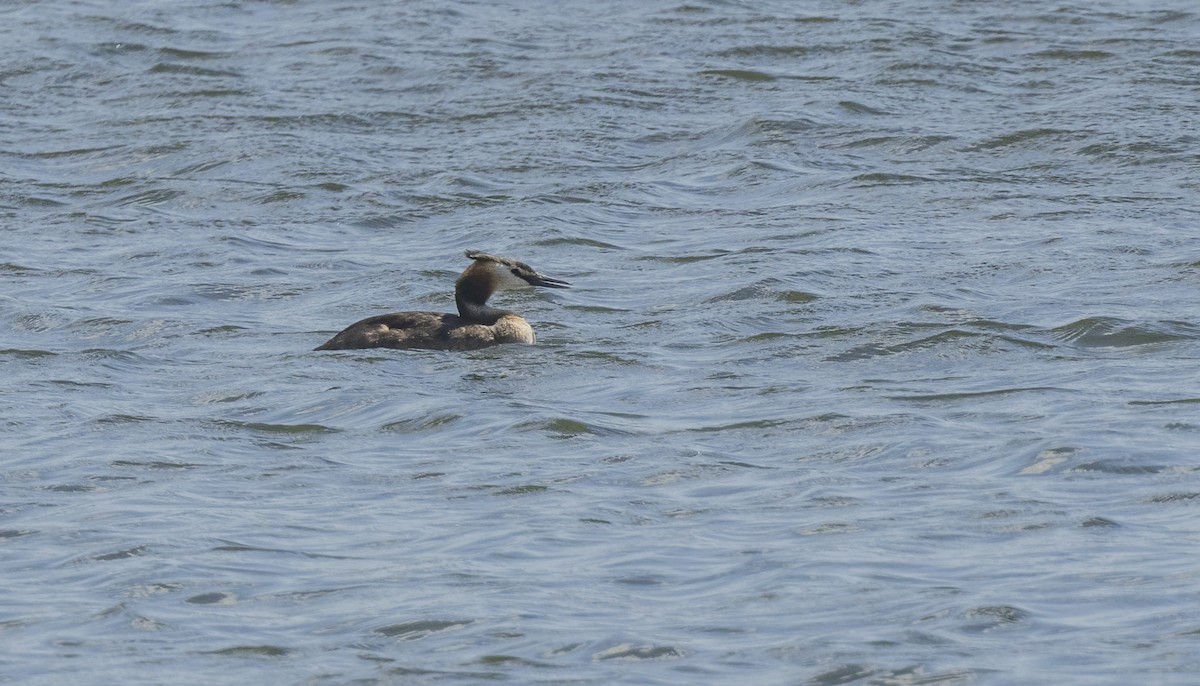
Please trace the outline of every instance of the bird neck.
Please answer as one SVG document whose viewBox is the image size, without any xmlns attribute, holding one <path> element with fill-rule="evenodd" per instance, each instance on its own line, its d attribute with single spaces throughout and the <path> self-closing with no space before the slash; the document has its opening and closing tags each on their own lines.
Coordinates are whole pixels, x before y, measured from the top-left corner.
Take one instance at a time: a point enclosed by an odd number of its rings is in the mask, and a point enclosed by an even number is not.
<svg viewBox="0 0 1200 686">
<path fill-rule="evenodd" d="M 499 285 L 494 273 L 488 268 L 475 263 L 465 271 L 456 282 L 455 292 L 456 304 L 460 317 L 471 322 L 493 324 L 500 318 L 513 312 L 488 306 L 487 302 Z"/>
<path fill-rule="evenodd" d="M 465 298 L 460 294 L 456 294 L 456 304 L 460 317 L 471 322 L 491 325 L 504 316 L 514 314 L 510 311 L 492 307 L 484 303 L 474 302 Z"/>
</svg>

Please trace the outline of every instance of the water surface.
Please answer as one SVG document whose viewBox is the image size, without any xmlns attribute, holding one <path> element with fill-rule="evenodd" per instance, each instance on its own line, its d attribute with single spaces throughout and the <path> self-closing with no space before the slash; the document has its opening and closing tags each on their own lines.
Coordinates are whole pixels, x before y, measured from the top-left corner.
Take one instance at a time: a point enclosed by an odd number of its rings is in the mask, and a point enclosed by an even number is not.
<svg viewBox="0 0 1200 686">
<path fill-rule="evenodd" d="M 877 2 L 362 3 L 354 2 L 32 2 L 0 8 L 0 209 L 6 230 L 0 262 L 0 446 L 0 681 L 16 683 L 510 683 L 635 684 L 1194 683 L 1200 662 L 1198 531 L 1200 424 L 1196 132 L 1200 15 L 1189 3 Z M 533 322 L 541 344 L 465 353 L 381 350 L 319 353 L 310 350 L 353 320 L 398 309 L 448 310 L 465 248 L 513 256 L 576 285 L 572 290 L 511 293 L 500 299 Z"/>
</svg>

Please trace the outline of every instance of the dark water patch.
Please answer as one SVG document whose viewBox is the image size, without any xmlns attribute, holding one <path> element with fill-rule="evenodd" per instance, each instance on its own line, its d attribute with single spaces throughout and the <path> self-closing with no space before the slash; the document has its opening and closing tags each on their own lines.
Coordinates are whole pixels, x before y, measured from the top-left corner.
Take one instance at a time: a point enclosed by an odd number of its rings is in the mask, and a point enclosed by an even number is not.
<svg viewBox="0 0 1200 686">
<path fill-rule="evenodd" d="M 1170 504 L 1181 503 L 1179 504 L 1191 503 L 1195 501 L 1200 501 L 1200 493 L 1194 492 L 1177 492 L 1173 493 L 1169 493 L 1153 496 L 1147 499 L 1147 502 L 1154 504 Z"/>
<path fill-rule="evenodd" d="M 1107 51 L 1099 50 L 1075 50 L 1058 48 L 1046 50 L 1034 53 L 1030 56 L 1037 58 L 1043 58 L 1073 61 L 1080 61 L 1103 60 L 1114 58 L 1115 54 Z"/>
<path fill-rule="evenodd" d="M 162 460 L 146 461 L 120 459 L 109 462 L 112 467 L 127 467 L 139 469 L 154 470 L 188 470 L 208 466 L 201 463 L 161 461 Z"/>
<path fill-rule="evenodd" d="M 290 299 L 304 292 L 284 284 L 251 284 L 253 285 L 209 283 L 194 286 L 194 294 L 201 298 L 222 301 L 263 300 L 264 301 Z"/>
<path fill-rule="evenodd" d="M 818 299 L 816 295 L 802 291 L 786 290 L 779 289 L 781 282 L 775 279 L 768 279 L 757 283 L 742 287 L 708 298 L 704 302 L 708 303 L 731 302 L 750 300 L 770 300 L 793 303 L 806 303 Z"/>
<path fill-rule="evenodd" d="M 243 89 L 229 88 L 200 88 L 196 89 L 174 92 L 166 95 L 184 100 L 193 100 L 193 98 L 219 98 L 252 97 L 258 95 L 257 91 Z M 212 167 L 219 167 L 224 162 L 212 164 Z"/>
<path fill-rule="evenodd" d="M 291 550 L 248 545 L 234 542 L 228 542 L 209 548 L 212 552 L 235 553 L 265 553 L 276 555 L 296 556 L 312 560 L 327 560 L 348 559 L 342 556 L 327 555 L 296 550 Z"/>
<path fill-rule="evenodd" d="M 97 554 L 76 560 L 76 562 L 107 562 L 142 557 L 146 555 L 149 551 L 146 546 L 136 546 L 134 547 L 109 553 Z"/>
<path fill-rule="evenodd" d="M 131 476 L 103 475 L 93 477 L 92 480 L 98 483 L 129 483 L 129 484 L 142 482 L 139 477 Z"/>
<path fill-rule="evenodd" d="M 168 57 L 182 59 L 210 60 L 217 59 L 226 59 L 234 56 L 234 54 L 229 52 L 207 51 L 192 49 L 184 49 L 165 46 L 157 49 L 159 53 Z"/>
<path fill-rule="evenodd" d="M 648 255 L 635 258 L 640 260 L 682 265 L 698 263 L 729 256 L 729 251 L 723 250 L 715 250 L 712 254 L 696 255 Z"/>
<path fill-rule="evenodd" d="M 664 576 L 656 575 L 641 574 L 621 577 L 614 580 L 616 583 L 636 587 L 651 587 L 662 586 L 668 581 Z"/>
<path fill-rule="evenodd" d="M 891 114 L 889 112 L 876 108 L 857 102 L 848 100 L 838 101 L 838 107 L 847 112 L 854 114 L 864 114 L 868 115 L 879 116 Z"/>
<path fill-rule="evenodd" d="M 1188 49 L 1175 49 L 1162 53 L 1163 57 L 1177 58 L 1185 64 L 1200 65 L 1200 50 Z"/>
<path fill-rule="evenodd" d="M 580 350 L 576 351 L 569 351 L 567 355 L 567 359 L 574 359 L 584 364 L 595 361 L 603 361 L 613 365 L 630 368 L 636 368 L 641 367 L 644 363 L 641 356 L 624 355 L 602 350 Z"/>
<path fill-rule="evenodd" d="M 965 619 L 969 621 L 968 625 L 963 628 L 970 632 L 978 632 L 993 629 L 1014 627 L 1028 624 L 1031 616 L 1027 611 L 1011 605 L 987 605 L 968 609 L 964 614 Z"/>
<path fill-rule="evenodd" d="M 57 314 L 47 313 L 38 313 L 34 314 L 25 314 L 14 318 L 11 324 L 12 328 L 26 331 L 34 333 L 44 333 L 68 324 L 69 320 Z"/>
<path fill-rule="evenodd" d="M 389 112 L 376 112 L 365 109 L 355 114 L 316 113 L 293 115 L 278 115 L 262 116 L 257 118 L 266 128 L 284 131 L 302 131 L 323 130 L 331 134 L 370 133 L 389 123 L 402 128 L 410 123 L 415 123 L 418 117 L 412 113 L 395 111 Z"/>
<path fill-rule="evenodd" d="M 237 657 L 252 657 L 275 658 L 285 657 L 293 652 L 292 649 L 280 646 L 270 645 L 240 645 L 212 651 L 208 651 L 204 654 Z"/>
<path fill-rule="evenodd" d="M 127 350 L 104 348 L 88 348 L 79 352 L 79 357 L 88 362 L 94 362 L 116 369 L 125 369 L 142 367 L 153 361 L 153 358 Z"/>
<path fill-rule="evenodd" d="M 1066 341 L 1078 346 L 1099 348 L 1110 347 L 1132 347 L 1200 338 L 1200 328 L 1188 323 L 1171 321 L 1136 323 L 1112 317 L 1089 317 L 1049 329 L 1049 333 L 1056 338 Z"/>
<path fill-rule="evenodd" d="M 543 203 L 551 205 L 562 204 L 590 204 L 596 201 L 592 198 L 584 197 L 577 195 L 565 193 L 544 194 L 530 199 L 531 202 Z"/>
<path fill-rule="evenodd" d="M 223 234 L 217 240 L 230 246 L 230 250 L 242 250 L 259 252 L 268 251 L 273 253 L 286 252 L 305 252 L 326 253 L 341 252 L 340 248 L 333 246 L 315 246 L 307 245 L 301 241 L 288 240 L 278 236 L 274 236 L 270 238 L 249 233 Z"/>
<path fill-rule="evenodd" d="M 100 490 L 101 489 L 93 484 L 54 484 L 44 487 L 44 490 L 56 493 L 88 493 Z"/>
<path fill-rule="evenodd" d="M 592 659 L 604 661 L 608 660 L 637 661 L 679 659 L 685 656 L 686 652 L 678 647 L 667 645 L 655 645 L 651 644 L 637 645 L 623 643 L 598 651 L 592 655 Z"/>
<path fill-rule="evenodd" d="M 789 332 L 762 332 L 741 338 L 740 341 L 751 343 L 777 341 L 783 341 L 804 338 L 804 334 Z"/>
<path fill-rule="evenodd" d="M 443 427 L 451 425 L 463 419 L 462 415 L 451 413 L 445 413 L 400 420 L 387 423 L 380 427 L 381 431 L 401 433 L 411 433 L 438 430 Z"/>
<path fill-rule="evenodd" d="M 22 204 L 34 207 L 63 207 L 68 205 L 67 201 L 42 196 L 30 195 L 21 199 Z"/>
<path fill-rule="evenodd" d="M 233 403 L 256 398 L 266 395 L 265 391 L 245 391 L 243 392 L 234 392 L 230 393 L 218 392 L 205 393 L 198 396 L 197 401 L 203 404 L 212 404 Z"/>
<path fill-rule="evenodd" d="M 932 182 L 937 180 L 933 178 L 915 175 L 880 172 L 873 172 L 852 176 L 848 182 L 865 187 L 895 185 L 906 185 Z"/>
<path fill-rule="evenodd" d="M 716 53 L 717 58 L 749 58 L 753 57 L 774 58 L 790 58 L 803 57 L 809 54 L 814 48 L 804 45 L 749 45 L 724 49 Z"/>
<path fill-rule="evenodd" d="M 1080 523 L 1080 528 L 1092 528 L 1109 529 L 1120 528 L 1120 524 L 1108 518 L 1096 516 L 1098 517 L 1091 517 L 1084 520 Z"/>
<path fill-rule="evenodd" d="M 517 667 L 525 667 L 543 669 L 557 666 L 550 663 L 536 661 L 509 655 L 485 655 L 478 658 L 477 663 L 484 665 L 509 665 Z"/>
<path fill-rule="evenodd" d="M 221 592 L 213 592 L 196 595 L 188 598 L 184 601 L 190 604 L 205 605 L 231 605 L 236 603 L 237 598 L 233 594 Z"/>
<path fill-rule="evenodd" d="M 742 469 L 769 470 L 775 469 L 775 467 L 760 465 L 739 461 L 726 460 L 718 462 L 720 465 Z"/>
<path fill-rule="evenodd" d="M 120 413 L 116 413 L 98 417 L 92 420 L 93 423 L 99 425 L 121 425 L 125 424 L 150 422 L 159 421 L 156 417 L 144 415 L 136 415 Z"/>
<path fill-rule="evenodd" d="M 150 68 L 149 73 L 156 74 L 172 74 L 211 77 L 228 77 L 241 78 L 243 75 L 235 71 L 199 67 L 194 65 L 168 62 L 161 62 Z"/>
<path fill-rule="evenodd" d="M 749 431 L 784 428 L 798 424 L 813 421 L 808 419 L 757 419 L 713 425 L 698 426 L 689 430 L 693 431 L 707 433 L 733 431 Z"/>
<path fill-rule="evenodd" d="M 556 417 L 521 421 L 513 427 L 519 432 L 530 431 L 541 431 L 554 438 L 567 439 L 594 436 L 628 435 L 629 431 L 610 426 L 604 426 L 591 422 L 562 417 Z"/>
<path fill-rule="evenodd" d="M 955 136 L 943 135 L 878 135 L 858 138 L 842 144 L 838 147 L 850 149 L 859 148 L 877 148 L 901 154 L 909 154 L 918 153 L 956 140 Z"/>
<path fill-rule="evenodd" d="M 942 671 L 931 671 L 927 665 L 921 664 L 895 668 L 878 667 L 862 664 L 854 663 L 820 672 L 802 683 L 806 686 L 848 686 L 852 684 L 890 685 L 945 684 L 949 686 L 960 686 L 985 681 L 988 674 L 995 674 L 998 670 L 980 670 L 953 668 Z M 894 648 L 895 644 L 891 642 L 884 642 L 873 645 L 876 650 Z M 944 649 L 946 640 L 930 640 L 930 644 Z"/>
<path fill-rule="evenodd" d="M 213 420 L 212 424 L 223 429 L 243 430 L 257 433 L 294 436 L 305 436 L 338 433 L 341 429 L 315 424 L 287 424 L 254 422 L 235 420 Z"/>
<path fill-rule="evenodd" d="M 903 140 L 903 137 L 893 136 L 874 136 L 870 137 L 857 139 L 841 146 L 847 148 L 880 147 L 889 147 L 898 140 Z"/>
<path fill-rule="evenodd" d="M 561 246 L 570 247 L 590 248 L 599 250 L 626 251 L 630 249 L 610 242 L 594 239 L 579 237 L 553 237 L 532 242 L 535 246 L 545 247 L 557 247 Z"/>
<path fill-rule="evenodd" d="M 1168 422 L 1163 425 L 1163 428 L 1170 431 L 1200 431 L 1200 424 L 1196 424 L 1184 422 Z"/>
<path fill-rule="evenodd" d="M 1133 464 L 1111 460 L 1098 460 L 1078 464 L 1071 468 L 1071 472 L 1098 472 L 1116 475 L 1133 475 L 1156 474 L 1169 470 L 1169 467 L 1160 465 L 1145 465 Z"/>
<path fill-rule="evenodd" d="M 21 276 L 32 276 L 41 274 L 43 270 L 22 265 L 12 262 L 4 262 L 0 264 L 0 275 L 6 277 Z"/>
<path fill-rule="evenodd" d="M 44 350 L 28 349 L 13 349 L 0 349 L 0 356 L 22 359 L 33 359 L 53 357 L 59 353 Z"/>
<path fill-rule="evenodd" d="M 1113 141 L 1104 141 L 1086 145 L 1078 149 L 1078 153 L 1101 161 L 1105 161 L 1124 166 L 1136 166 L 1160 163 L 1170 161 L 1172 156 L 1186 153 L 1186 148 L 1173 144 L 1168 144 L 1164 142 L 1144 142 L 1132 143 Z"/>
<path fill-rule="evenodd" d="M 286 203 L 301 200 L 305 198 L 307 194 L 303 191 L 284 189 L 280 189 L 257 197 L 254 201 L 261 204 Z"/>
<path fill-rule="evenodd" d="M 843 686 L 856 683 L 869 683 L 873 677 L 880 677 L 876 682 L 885 683 L 883 679 L 890 678 L 894 673 L 887 670 L 881 670 L 861 664 L 846 664 L 822 671 L 812 676 L 807 683 L 812 686 Z"/>
<path fill-rule="evenodd" d="M 106 146 L 75 148 L 47 150 L 23 153 L 19 156 L 30 159 L 55 159 L 64 158 L 85 157 L 89 158 L 93 157 L 110 155 L 113 151 L 121 149 L 124 146 L 118 145 L 110 145 Z"/>
<path fill-rule="evenodd" d="M 106 179 L 97 184 L 96 187 L 105 190 L 137 185 L 144 183 L 144 179 L 130 176 L 119 176 Z"/>
<path fill-rule="evenodd" d="M 463 628 L 472 624 L 473 620 L 416 620 L 390 625 L 376 629 L 375 633 L 391 638 L 395 638 L 403 640 L 418 640 L 437 633 Z"/>
<path fill-rule="evenodd" d="M 518 496 L 535 494 L 550 491 L 548 487 L 536 484 L 513 486 L 498 489 L 494 491 L 494 495 L 501 496 Z"/>
<path fill-rule="evenodd" d="M 955 328 L 951 328 L 931 335 L 909 341 L 887 345 L 876 343 L 870 343 L 858 346 L 828 358 L 829 361 L 852 361 L 909 354 L 936 348 L 950 348 L 962 353 L 972 353 L 985 352 L 1004 339 L 990 334 Z"/>
<path fill-rule="evenodd" d="M 699 73 L 706 76 L 719 77 L 732 80 L 756 83 L 776 81 L 778 77 L 761 71 L 742 69 L 713 69 L 711 70 L 704 70 Z"/>
<path fill-rule="evenodd" d="M 1039 145 L 1046 139 L 1050 139 L 1058 141 L 1073 141 L 1081 138 L 1085 135 L 1075 131 L 1050 128 L 1032 128 L 1001 135 L 966 148 L 966 152 L 988 151 L 1020 146 L 1024 147 Z"/>
<path fill-rule="evenodd" d="M 185 195 L 184 191 L 171 189 L 160 188 L 143 191 L 117 199 L 114 204 L 120 206 L 131 206 L 151 207 L 164 204 Z"/>
<path fill-rule="evenodd" d="M 1019 337 L 1005 335 L 995 336 L 995 340 L 1002 341 L 1022 348 L 1026 348 L 1032 350 L 1053 350 L 1056 346 L 1051 344 Z"/>
<path fill-rule="evenodd" d="M 862 527 L 856 523 L 846 522 L 822 522 L 801 528 L 797 533 L 802 536 L 825 536 L 851 534 L 862 532 Z"/>
<path fill-rule="evenodd" d="M 763 144 L 795 144 L 798 138 L 810 134 L 813 130 L 821 127 L 822 123 L 814 118 L 798 116 L 791 118 L 784 118 L 764 116 L 756 116 L 721 136 L 718 141 L 727 143 L 732 141 L 745 140 Z"/>
<path fill-rule="evenodd" d="M 1056 393 L 1069 392 L 1068 389 L 1053 387 L 1012 387 L 978 391 L 943 393 L 916 395 L 888 396 L 894 400 L 942 403 L 948 402 L 953 403 L 977 399 L 1006 396 L 1014 394 L 1038 393 Z"/>
<path fill-rule="evenodd" d="M 1128 401 L 1128 405 L 1139 406 L 1172 405 L 1185 405 L 1200 404 L 1200 398 L 1189 397 L 1185 398 L 1162 400 L 1138 400 Z"/>
<path fill-rule="evenodd" d="M 622 314 L 630 311 L 625 308 L 599 305 L 585 304 L 565 304 L 562 309 L 569 311 L 577 311 L 582 313 L 595 314 Z M 638 328 L 638 324 L 626 325 L 630 328 Z"/>
</svg>

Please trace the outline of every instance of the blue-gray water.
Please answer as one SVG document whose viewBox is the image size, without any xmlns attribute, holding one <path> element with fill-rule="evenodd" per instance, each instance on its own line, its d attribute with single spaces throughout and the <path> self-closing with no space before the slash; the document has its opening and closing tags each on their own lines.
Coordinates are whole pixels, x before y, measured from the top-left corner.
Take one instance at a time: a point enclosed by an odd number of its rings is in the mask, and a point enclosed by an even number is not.
<svg viewBox="0 0 1200 686">
<path fill-rule="evenodd" d="M 0 683 L 42 684 L 1025 684 L 1194 684 L 1200 676 L 1200 238 L 1195 200 L 1200 182 L 1200 14 L 1193 2 L 583 2 L 79 2 L 13 2 L 0 9 L 0 370 Z M 364 316 L 405 309 L 452 310 L 452 284 L 470 247 L 512 256 L 576 285 L 571 291 L 516 292 L 499 299 L 535 324 L 541 344 L 468 353 L 405 351 L 310 352 L 335 331 Z"/>
</svg>

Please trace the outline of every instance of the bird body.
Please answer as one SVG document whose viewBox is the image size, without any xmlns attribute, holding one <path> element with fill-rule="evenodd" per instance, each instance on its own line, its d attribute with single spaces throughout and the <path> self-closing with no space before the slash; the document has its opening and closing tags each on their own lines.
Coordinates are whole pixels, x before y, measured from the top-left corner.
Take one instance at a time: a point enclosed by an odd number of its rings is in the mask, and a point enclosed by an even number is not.
<svg viewBox="0 0 1200 686">
<path fill-rule="evenodd" d="M 467 251 L 466 256 L 473 261 L 456 282 L 455 294 L 458 314 L 430 312 L 401 312 L 370 317 L 351 325 L 316 349 L 331 350 L 372 348 L 406 348 L 456 350 L 474 350 L 506 343 L 536 344 L 536 337 L 530 324 L 516 313 L 491 307 L 487 303 L 492 294 L 499 289 L 523 286 L 568 288 L 568 282 L 541 275 L 525 263 L 476 251 Z"/>
</svg>

